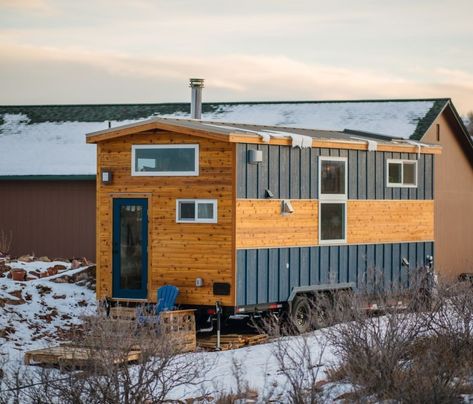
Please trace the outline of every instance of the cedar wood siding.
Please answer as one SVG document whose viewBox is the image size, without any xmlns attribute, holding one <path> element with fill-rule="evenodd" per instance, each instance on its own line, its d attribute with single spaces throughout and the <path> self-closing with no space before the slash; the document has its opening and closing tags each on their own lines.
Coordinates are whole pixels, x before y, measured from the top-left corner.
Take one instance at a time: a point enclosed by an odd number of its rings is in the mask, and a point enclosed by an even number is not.
<svg viewBox="0 0 473 404">
<path fill-rule="evenodd" d="M 234 292 L 229 296 L 214 296 L 212 290 L 212 282 L 228 282 L 234 285 L 233 212 L 234 190 L 233 185 L 234 145 L 228 143 L 192 136 L 157 130 L 152 130 L 98 143 L 98 171 L 102 167 L 110 169 L 113 174 L 112 185 L 97 184 L 98 201 L 97 206 L 97 245 L 98 257 L 97 280 L 97 299 L 112 296 L 112 197 L 148 198 L 148 301 L 156 301 L 156 290 L 165 283 L 179 286 L 180 292 L 177 302 L 181 304 L 197 305 L 214 305 L 216 300 L 220 300 L 223 305 L 234 306 Z M 131 176 L 131 148 L 132 144 L 199 144 L 199 176 L 164 177 L 154 176 Z M 191 199 L 197 198 L 218 200 L 218 224 L 193 223 L 176 223 L 176 202 L 178 198 Z M 195 280 L 198 276 L 204 279 L 203 287 L 195 288 Z"/>
<path fill-rule="evenodd" d="M 37 256 L 47 256 L 51 258 L 58 258 L 86 257 L 91 260 L 95 260 L 95 180 L 59 180 L 55 181 L 47 180 L 6 180 L 0 182 L 0 230 L 12 235 L 11 255 L 16 256 L 33 253 Z"/>
<path fill-rule="evenodd" d="M 436 244 L 434 265 L 438 273 L 445 278 L 452 280 L 462 273 L 473 272 L 473 166 L 464 149 L 471 147 L 460 140 L 462 135 L 450 110 L 447 108 L 437 119 L 421 140 L 427 143 L 438 144 L 442 145 L 442 155 L 436 156 L 435 167 L 435 236 Z M 437 124 L 440 124 L 440 143 L 437 139 Z"/>
<path fill-rule="evenodd" d="M 353 282 L 357 288 L 370 292 L 384 290 L 397 291 L 410 285 L 412 271 L 424 265 L 426 256 L 434 253 L 433 155 L 406 153 L 315 148 L 301 149 L 285 146 L 237 144 L 237 191 L 236 220 L 237 274 L 237 306 L 273 303 L 287 300 L 293 287 L 345 282 Z M 318 238 L 318 156 L 346 157 L 348 166 L 347 217 L 347 244 L 320 246 Z M 386 186 L 386 161 L 391 158 L 418 160 L 418 186 L 414 188 L 390 188 Z M 256 165 L 247 163 L 247 152 L 252 149 L 263 150 L 263 162 Z M 290 199 L 295 213 L 281 216 L 281 199 Z M 270 189 L 276 199 L 265 199 L 265 188 Z M 409 260 L 409 268 L 401 267 L 402 258 Z"/>
</svg>

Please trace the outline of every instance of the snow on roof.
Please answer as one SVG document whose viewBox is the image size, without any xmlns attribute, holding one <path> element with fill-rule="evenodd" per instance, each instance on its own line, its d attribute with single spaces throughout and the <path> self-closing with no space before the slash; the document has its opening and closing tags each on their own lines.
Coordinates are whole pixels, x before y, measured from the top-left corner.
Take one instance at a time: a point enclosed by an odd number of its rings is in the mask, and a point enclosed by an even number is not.
<svg viewBox="0 0 473 404">
<path fill-rule="evenodd" d="M 47 122 L 28 125 L 28 117 L 22 114 L 15 115 L 5 114 L 4 119 L 4 124 L 0 126 L 0 150 L 4 151 L 0 160 L 0 176 L 56 175 L 96 175 L 96 145 L 85 144 L 85 138 L 84 134 L 88 131 L 94 131 L 108 128 L 108 123 L 80 122 Z"/>
<path fill-rule="evenodd" d="M 0 176 L 57 175 L 95 175 L 96 171 L 95 145 L 85 143 L 85 134 L 109 128 L 107 121 L 91 122 L 90 115 L 95 119 L 101 119 L 107 116 L 120 118 L 112 123 L 112 127 L 139 121 L 137 117 L 140 110 L 139 105 L 89 105 L 87 106 L 66 106 L 0 107 L 0 150 L 4 151 L 0 160 Z M 222 122 L 246 123 L 261 125 L 274 125 L 325 130 L 341 131 L 349 129 L 404 138 L 420 138 L 447 100 L 359 101 L 336 102 L 238 103 L 204 104 L 203 119 Z M 142 107 L 149 117 L 186 117 L 182 110 L 182 104 L 175 104 L 174 111 L 171 105 L 149 104 Z M 44 122 L 41 118 L 42 114 L 48 118 L 56 120 Z M 77 121 L 70 121 L 75 117 Z"/>
<path fill-rule="evenodd" d="M 352 129 L 395 137 L 408 138 L 413 135 L 420 120 L 425 117 L 434 104 L 434 99 L 425 101 L 361 102 L 299 103 L 257 104 L 234 104 L 223 105 L 214 112 L 204 114 L 202 119 L 211 120 L 224 120 L 228 122 L 288 126 L 300 128 L 309 128 L 325 130 L 342 131 L 346 129 Z"/>
</svg>

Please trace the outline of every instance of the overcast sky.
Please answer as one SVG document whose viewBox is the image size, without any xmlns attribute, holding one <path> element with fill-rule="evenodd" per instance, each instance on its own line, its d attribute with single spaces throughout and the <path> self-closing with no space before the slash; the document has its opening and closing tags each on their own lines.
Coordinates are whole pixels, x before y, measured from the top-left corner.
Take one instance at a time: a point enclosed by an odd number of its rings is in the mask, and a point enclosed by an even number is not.
<svg viewBox="0 0 473 404">
<path fill-rule="evenodd" d="M 187 81 L 189 77 L 205 77 L 204 101 L 295 100 L 451 97 L 463 114 L 473 109 L 473 0 L 237 0 L 0 0 L 0 104 L 127 103 L 170 102 L 189 101 L 190 96 Z"/>
</svg>

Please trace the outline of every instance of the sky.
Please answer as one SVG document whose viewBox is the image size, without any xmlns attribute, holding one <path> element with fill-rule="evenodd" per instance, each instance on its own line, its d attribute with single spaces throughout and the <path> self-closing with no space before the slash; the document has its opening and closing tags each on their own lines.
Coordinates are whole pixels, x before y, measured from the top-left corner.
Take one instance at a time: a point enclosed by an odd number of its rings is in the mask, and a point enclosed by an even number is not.
<svg viewBox="0 0 473 404">
<path fill-rule="evenodd" d="M 473 110 L 473 0 L 237 0 L 0 0 L 0 104 L 71 104 L 189 102 L 189 77 L 205 78 L 204 101 L 260 101 L 451 97 L 462 114 Z"/>
</svg>

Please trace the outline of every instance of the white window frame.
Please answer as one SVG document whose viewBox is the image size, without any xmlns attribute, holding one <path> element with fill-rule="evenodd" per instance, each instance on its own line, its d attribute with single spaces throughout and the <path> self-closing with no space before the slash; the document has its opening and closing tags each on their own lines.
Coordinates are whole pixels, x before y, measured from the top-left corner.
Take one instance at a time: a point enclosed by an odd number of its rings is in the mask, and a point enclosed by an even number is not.
<svg viewBox="0 0 473 404">
<path fill-rule="evenodd" d="M 347 244 L 347 201 L 339 200 L 319 200 L 319 214 L 318 212 L 319 219 L 319 223 L 318 236 L 320 245 L 324 245 Z M 321 237 L 322 208 L 320 207 L 324 204 L 344 204 L 344 230 L 343 239 L 322 240 Z"/>
<path fill-rule="evenodd" d="M 318 169 L 318 187 L 319 199 L 342 200 L 342 201 L 347 199 L 348 187 L 348 157 L 337 157 L 323 156 L 319 156 Z M 323 161 L 341 161 L 345 162 L 345 177 L 344 181 L 345 187 L 344 194 L 322 194 L 321 189 L 322 191 L 322 176 L 321 178 L 322 169 L 321 171 Z"/>
<path fill-rule="evenodd" d="M 131 168 L 132 176 L 199 176 L 199 144 L 162 144 L 158 145 L 154 144 L 148 145 L 132 145 L 131 162 Z M 195 170 L 191 171 L 135 171 L 136 150 L 141 149 L 175 149 L 173 148 L 190 149 L 195 149 Z"/>
<path fill-rule="evenodd" d="M 387 159 L 386 164 L 386 181 L 387 187 L 394 188 L 417 188 L 418 184 L 418 160 L 398 159 Z M 390 163 L 401 164 L 401 177 L 402 183 L 391 183 L 389 180 L 389 167 Z M 404 184 L 404 163 L 414 164 L 415 168 L 415 184 Z"/>
<path fill-rule="evenodd" d="M 197 223 L 218 223 L 218 203 L 216 199 L 176 199 L 176 223 L 188 223 L 192 224 Z M 196 215 L 194 219 L 179 219 L 179 206 L 180 202 L 189 203 L 195 202 L 195 215 Z M 213 204 L 213 211 L 214 215 L 213 218 L 207 219 L 202 219 L 198 218 L 198 204 Z"/>
<path fill-rule="evenodd" d="M 318 240 L 320 245 L 328 245 L 347 244 L 347 209 L 348 187 L 348 157 L 319 156 L 318 169 L 318 188 L 319 200 L 318 223 Z M 343 239 L 325 240 L 321 239 L 322 222 L 321 205 L 324 204 L 344 204 L 344 232 Z M 344 181 L 345 187 L 344 194 L 322 194 L 322 161 L 341 161 L 345 162 L 345 177 Z"/>
</svg>

